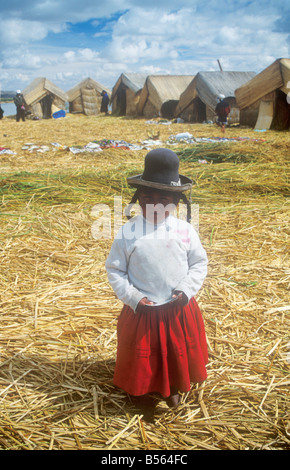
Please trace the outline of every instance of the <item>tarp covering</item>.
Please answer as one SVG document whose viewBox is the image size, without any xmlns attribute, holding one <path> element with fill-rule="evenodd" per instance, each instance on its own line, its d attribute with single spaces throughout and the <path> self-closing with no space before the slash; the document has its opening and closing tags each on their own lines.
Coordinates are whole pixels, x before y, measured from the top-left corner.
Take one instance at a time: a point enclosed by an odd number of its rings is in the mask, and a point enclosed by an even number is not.
<svg viewBox="0 0 290 470">
<path fill-rule="evenodd" d="M 255 127 L 256 130 L 265 130 L 270 129 L 272 122 L 274 113 L 273 102 L 271 101 L 263 101 L 263 99 L 260 103 L 259 108 L 259 112 L 257 121 Z"/>
<path fill-rule="evenodd" d="M 122 73 L 115 84 L 112 90 L 112 94 L 111 98 L 112 102 L 117 92 L 120 85 L 122 84 L 126 87 L 133 91 L 135 93 L 136 93 L 143 88 L 147 75 L 138 73 L 125 73 L 127 74 Z"/>
<path fill-rule="evenodd" d="M 214 71 L 212 72 L 199 72 L 193 79 L 181 96 L 179 103 L 176 109 L 176 116 L 179 116 L 192 102 L 195 98 L 199 97 L 202 102 L 213 110 L 215 109 L 217 103 L 217 99 L 220 94 L 223 94 L 226 98 L 235 97 L 235 89 L 247 82 L 255 76 L 255 72 L 218 71 Z"/>
<path fill-rule="evenodd" d="M 149 101 L 151 105 L 149 110 L 152 110 L 152 114 L 158 112 L 162 114 L 162 107 L 167 103 L 175 103 L 174 110 L 179 101 L 181 95 L 193 79 L 193 75 L 152 75 L 147 77 L 140 98 L 137 109 L 139 115 L 145 115 L 150 118 L 150 112 L 149 114 L 145 112 L 145 107 Z"/>
<path fill-rule="evenodd" d="M 289 91 L 287 85 L 290 80 L 290 59 L 278 59 L 262 71 L 249 81 L 235 90 L 236 99 L 239 107 L 243 109 L 250 106 L 255 103 L 266 95 L 276 90 L 281 89 L 286 95 Z"/>
</svg>

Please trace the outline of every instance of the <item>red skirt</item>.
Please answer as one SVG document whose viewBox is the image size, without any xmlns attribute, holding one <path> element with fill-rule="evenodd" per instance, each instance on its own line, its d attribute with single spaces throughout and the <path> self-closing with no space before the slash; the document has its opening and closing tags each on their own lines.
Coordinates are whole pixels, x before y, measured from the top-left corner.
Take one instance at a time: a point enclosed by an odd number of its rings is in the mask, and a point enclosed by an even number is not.
<svg viewBox="0 0 290 470">
<path fill-rule="evenodd" d="M 138 396 L 154 392 L 159 393 L 164 397 L 169 397 L 171 386 L 182 392 L 190 391 L 190 382 L 198 383 L 203 382 L 207 376 L 206 365 L 208 361 L 208 352 L 204 324 L 201 312 L 194 298 L 185 307 L 175 306 L 171 304 L 165 306 L 151 307 L 148 313 L 135 314 L 129 306 L 124 305 L 118 320 L 117 331 L 118 340 L 117 355 L 114 377 L 114 384 L 131 395 Z"/>
</svg>

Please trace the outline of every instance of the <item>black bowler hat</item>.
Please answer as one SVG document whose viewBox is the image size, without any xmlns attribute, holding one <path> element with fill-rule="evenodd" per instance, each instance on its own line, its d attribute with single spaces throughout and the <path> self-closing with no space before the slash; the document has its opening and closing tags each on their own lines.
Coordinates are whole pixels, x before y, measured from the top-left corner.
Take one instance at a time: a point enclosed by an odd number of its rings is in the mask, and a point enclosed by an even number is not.
<svg viewBox="0 0 290 470">
<path fill-rule="evenodd" d="M 127 178 L 127 182 L 132 186 L 139 188 L 140 187 L 148 187 L 167 191 L 182 192 L 191 189 L 192 185 L 192 180 L 185 176 L 179 174 L 179 158 L 172 150 L 164 148 L 159 148 L 151 151 L 146 155 L 145 160 L 144 170 L 143 174 Z"/>
</svg>

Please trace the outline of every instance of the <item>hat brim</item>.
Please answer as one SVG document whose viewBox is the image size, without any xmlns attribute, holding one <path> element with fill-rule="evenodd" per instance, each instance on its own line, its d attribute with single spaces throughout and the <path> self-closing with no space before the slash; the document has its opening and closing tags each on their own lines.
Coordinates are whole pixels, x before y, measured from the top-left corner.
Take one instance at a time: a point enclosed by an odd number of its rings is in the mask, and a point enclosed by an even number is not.
<svg viewBox="0 0 290 470">
<path fill-rule="evenodd" d="M 185 176 L 179 174 L 180 181 L 180 185 L 170 185 L 154 182 L 149 181 L 142 178 L 142 174 L 131 177 L 128 177 L 127 180 L 128 184 L 132 186 L 137 188 L 144 187 L 152 188 L 166 191 L 179 192 L 183 192 L 192 189 L 192 180 Z"/>
</svg>

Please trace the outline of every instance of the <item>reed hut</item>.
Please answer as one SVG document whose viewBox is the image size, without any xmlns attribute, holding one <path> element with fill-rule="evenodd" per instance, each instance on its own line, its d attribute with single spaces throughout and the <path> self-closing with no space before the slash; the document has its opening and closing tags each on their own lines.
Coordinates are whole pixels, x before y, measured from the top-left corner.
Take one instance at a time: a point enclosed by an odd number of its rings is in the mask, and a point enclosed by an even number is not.
<svg viewBox="0 0 290 470">
<path fill-rule="evenodd" d="M 137 107 L 142 89 L 144 85 L 147 75 L 138 73 L 122 73 L 113 88 L 111 97 L 112 111 L 113 114 L 121 116 L 130 115 L 137 115 Z"/>
<path fill-rule="evenodd" d="M 236 99 L 241 111 L 241 124 L 260 129 L 265 129 L 288 130 L 290 127 L 290 100 L 286 98 L 290 90 L 290 58 L 281 58 L 276 60 L 269 66 L 243 85 L 235 90 Z"/>
<path fill-rule="evenodd" d="M 239 123 L 239 110 L 236 102 L 235 93 L 235 89 L 250 80 L 256 74 L 253 72 L 217 71 L 212 72 L 199 72 L 192 80 L 186 89 L 181 95 L 179 102 L 177 106 L 175 116 L 180 117 L 187 121 L 196 122 L 200 123 L 206 121 L 214 121 L 216 116 L 215 110 L 218 100 L 218 95 L 223 94 L 231 107 L 231 112 L 228 120 L 230 124 Z"/>
<path fill-rule="evenodd" d="M 141 93 L 139 102 L 137 108 L 138 114 L 148 118 L 159 116 L 164 118 L 171 119 L 174 117 L 175 111 L 181 95 L 192 80 L 194 76 L 184 75 L 152 75 L 147 77 Z"/>
<path fill-rule="evenodd" d="M 69 109 L 70 113 L 82 113 L 86 115 L 96 115 L 100 113 L 102 98 L 101 94 L 104 89 L 107 92 L 110 98 L 111 91 L 96 81 L 88 77 L 72 88 L 67 92 L 69 104 Z"/>
<path fill-rule="evenodd" d="M 26 109 L 32 113 L 32 115 L 40 119 L 46 119 L 51 118 L 53 113 L 65 109 L 66 102 L 68 101 L 68 97 L 66 93 L 46 78 L 40 77 L 33 80 L 22 92 L 26 103 Z"/>
</svg>

